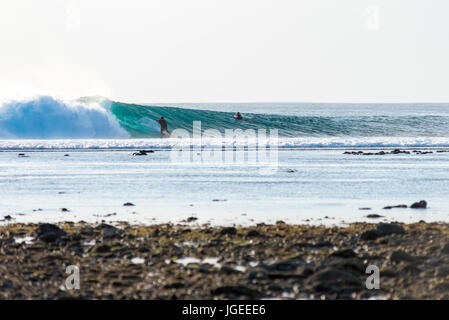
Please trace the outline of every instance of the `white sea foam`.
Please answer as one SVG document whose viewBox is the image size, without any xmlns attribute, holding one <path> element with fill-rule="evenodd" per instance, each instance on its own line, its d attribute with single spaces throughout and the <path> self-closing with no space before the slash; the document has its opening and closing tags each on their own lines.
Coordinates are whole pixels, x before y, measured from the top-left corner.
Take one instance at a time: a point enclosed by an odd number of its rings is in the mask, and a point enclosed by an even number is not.
<svg viewBox="0 0 449 320">
<path fill-rule="evenodd" d="M 52 139 L 48 140 L 40 139 L 16 139 L 0 140 L 0 150 L 6 151 L 13 150 L 125 150 L 144 149 L 169 150 L 173 148 L 181 148 L 193 147 L 214 148 L 239 146 L 246 145 L 246 140 L 206 138 L 201 140 L 197 139 L 183 139 L 185 140 L 152 138 L 152 139 Z M 298 137 L 296 138 L 279 138 L 278 145 L 273 145 L 272 147 L 299 149 L 314 148 L 398 148 L 414 147 L 421 148 L 427 147 L 438 148 L 449 147 L 449 137 L 362 137 L 358 138 L 334 137 Z"/>
<path fill-rule="evenodd" d="M 66 138 L 126 138 L 130 135 L 123 129 L 113 115 L 96 103 L 69 102 L 56 99 L 52 97 L 43 96 L 37 98 L 25 101 L 13 101 L 5 102 L 0 105 L 0 138 L 7 139 L 43 139 Z"/>
</svg>

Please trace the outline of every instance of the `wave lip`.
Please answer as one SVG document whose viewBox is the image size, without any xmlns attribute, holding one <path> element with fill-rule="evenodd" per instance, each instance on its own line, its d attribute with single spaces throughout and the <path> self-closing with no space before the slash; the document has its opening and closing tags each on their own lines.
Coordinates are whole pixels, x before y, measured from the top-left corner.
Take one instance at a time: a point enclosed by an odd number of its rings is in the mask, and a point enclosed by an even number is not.
<svg viewBox="0 0 449 320">
<path fill-rule="evenodd" d="M 101 138 L 126 138 L 130 135 L 120 125 L 113 115 L 97 103 L 67 102 L 48 96 L 43 96 L 27 101 L 13 101 L 5 103 L 0 106 L 0 139 L 61 139 L 70 138 L 74 139 Z"/>
</svg>

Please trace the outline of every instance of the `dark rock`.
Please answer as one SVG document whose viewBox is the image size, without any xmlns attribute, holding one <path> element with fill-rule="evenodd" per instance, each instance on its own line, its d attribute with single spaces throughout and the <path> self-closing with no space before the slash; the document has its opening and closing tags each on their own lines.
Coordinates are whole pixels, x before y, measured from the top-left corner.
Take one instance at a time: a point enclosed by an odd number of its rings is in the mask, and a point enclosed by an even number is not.
<svg viewBox="0 0 449 320">
<path fill-rule="evenodd" d="M 375 229 L 371 229 L 371 230 L 364 231 L 361 235 L 361 239 L 364 240 L 374 240 L 382 236 L 379 231 Z"/>
<path fill-rule="evenodd" d="M 226 227 L 228 228 L 223 228 L 220 233 L 222 235 L 235 235 L 237 233 L 237 229 L 233 227 Z"/>
<path fill-rule="evenodd" d="M 376 229 L 367 230 L 361 234 L 361 239 L 364 240 L 374 240 L 380 237 L 393 234 L 403 234 L 405 233 L 405 229 L 403 227 L 396 224 L 390 223 L 379 223 Z"/>
<path fill-rule="evenodd" d="M 405 234 L 405 230 L 402 226 L 392 223 L 378 223 L 377 226 L 377 230 L 383 234 L 383 235 L 400 234 Z"/>
<path fill-rule="evenodd" d="M 136 206 L 134 204 L 130 202 L 127 202 L 122 205 L 124 206 Z"/>
<path fill-rule="evenodd" d="M 436 269 L 435 274 L 438 277 L 445 277 L 449 275 L 449 266 L 441 266 Z"/>
<path fill-rule="evenodd" d="M 306 262 L 299 258 L 300 259 L 294 259 L 278 262 L 274 264 L 266 266 L 267 270 L 286 271 L 293 271 L 297 269 L 297 268 L 302 265 Z"/>
<path fill-rule="evenodd" d="M 328 290 L 337 291 L 344 287 L 350 287 L 354 290 L 361 289 L 362 285 L 362 281 L 357 277 L 351 273 L 345 271 L 339 270 L 333 267 L 327 267 L 315 273 L 306 279 L 305 284 L 313 288 L 318 291 L 330 291 Z"/>
<path fill-rule="evenodd" d="M 119 230 L 111 225 L 105 224 L 104 223 L 99 226 L 101 229 L 102 237 L 105 238 L 113 238 L 119 235 Z"/>
<path fill-rule="evenodd" d="M 92 228 L 93 227 L 87 226 L 80 229 L 80 233 L 83 235 L 88 236 L 92 236 L 94 233 L 94 229 Z"/>
<path fill-rule="evenodd" d="M 395 251 L 391 254 L 390 259 L 393 262 L 399 263 L 402 262 L 413 262 L 417 259 L 407 253 L 401 250 L 397 250 L 399 251 Z"/>
<path fill-rule="evenodd" d="M 330 257 L 335 257 L 348 258 L 352 258 L 357 256 L 357 254 L 351 249 L 343 249 L 332 253 L 331 255 L 330 253 Z"/>
<path fill-rule="evenodd" d="M 111 247 L 107 245 L 101 245 L 94 247 L 93 251 L 97 253 L 107 253 L 111 251 Z"/>
<path fill-rule="evenodd" d="M 442 249 L 441 252 L 443 254 L 449 254 L 449 243 L 446 243 Z"/>
<path fill-rule="evenodd" d="M 13 219 L 10 215 L 6 215 L 8 216 L 4 216 L 4 220 L 7 221 L 9 221 Z"/>
<path fill-rule="evenodd" d="M 57 226 L 53 224 L 41 224 L 36 230 L 36 234 L 38 239 L 45 242 L 53 242 L 66 235 L 66 232 L 61 229 Z"/>
<path fill-rule="evenodd" d="M 423 209 L 427 208 L 427 202 L 425 200 L 421 200 L 421 201 L 413 203 L 410 207 L 410 208 L 417 209 Z"/>
<path fill-rule="evenodd" d="M 370 218 L 379 218 L 383 217 L 383 216 L 376 214 L 370 214 L 365 217 Z"/>
<path fill-rule="evenodd" d="M 242 272 L 228 265 L 223 265 L 220 269 L 221 272 L 228 274 L 239 274 Z"/>
<path fill-rule="evenodd" d="M 243 286 L 221 286 L 211 291 L 212 295 L 224 295 L 228 297 L 234 297 L 243 296 L 247 297 L 251 299 L 256 299 L 260 298 L 261 294 L 257 291 L 247 287 Z"/>
<path fill-rule="evenodd" d="M 330 266 L 342 271 L 346 271 L 356 275 L 359 275 L 364 274 L 365 270 L 365 265 L 363 264 L 363 260 L 360 259 L 355 257 L 351 258 L 344 258 L 332 257 L 331 259 L 326 266 Z"/>
<path fill-rule="evenodd" d="M 399 205 L 393 206 L 387 206 L 382 209 L 385 209 L 400 208 L 407 208 L 407 205 L 403 204 Z"/>
<path fill-rule="evenodd" d="M 185 287 L 185 284 L 183 282 L 175 281 L 170 283 L 169 283 L 164 286 L 164 288 L 169 289 L 180 289 Z"/>
<path fill-rule="evenodd" d="M 61 208 L 61 210 L 60 208 L 61 212 L 71 212 L 66 208 Z"/>
<path fill-rule="evenodd" d="M 197 221 L 199 219 L 195 217 L 189 217 L 189 219 L 188 217 L 186 221 L 190 223 L 191 222 Z"/>
<path fill-rule="evenodd" d="M 315 242 L 317 243 L 310 245 L 313 247 L 319 248 L 326 247 L 332 247 L 336 246 L 332 243 L 328 241 L 321 241 L 319 242 Z"/>
<path fill-rule="evenodd" d="M 136 156 L 140 156 L 147 155 L 149 153 L 154 153 L 154 150 L 139 150 L 138 152 L 134 152 L 133 155 Z"/>
<path fill-rule="evenodd" d="M 249 237 L 259 237 L 262 235 L 256 230 L 250 230 L 247 234 L 246 236 Z"/>
<path fill-rule="evenodd" d="M 371 208 L 367 207 L 361 207 L 363 208 L 359 208 L 359 210 L 371 210 Z"/>
</svg>

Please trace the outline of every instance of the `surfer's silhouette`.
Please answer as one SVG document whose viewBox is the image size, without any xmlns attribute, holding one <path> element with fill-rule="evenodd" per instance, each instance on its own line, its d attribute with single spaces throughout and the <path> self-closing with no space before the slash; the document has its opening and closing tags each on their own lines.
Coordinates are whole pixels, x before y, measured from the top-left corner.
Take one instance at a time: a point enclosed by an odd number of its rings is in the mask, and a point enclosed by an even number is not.
<svg viewBox="0 0 449 320">
<path fill-rule="evenodd" d="M 161 127 L 160 131 L 161 135 L 161 137 L 170 136 L 171 133 L 170 132 L 168 129 L 167 124 L 163 116 L 161 116 L 161 117 L 158 121 Z M 166 133 L 163 132 L 165 131 Z"/>
<path fill-rule="evenodd" d="M 235 116 L 233 117 L 237 120 L 244 120 L 240 112 L 237 112 Z"/>
<path fill-rule="evenodd" d="M 256 121 L 245 119 L 244 119 L 240 112 L 237 112 L 234 117 L 235 120 L 240 120 L 248 122 L 254 122 Z"/>
</svg>

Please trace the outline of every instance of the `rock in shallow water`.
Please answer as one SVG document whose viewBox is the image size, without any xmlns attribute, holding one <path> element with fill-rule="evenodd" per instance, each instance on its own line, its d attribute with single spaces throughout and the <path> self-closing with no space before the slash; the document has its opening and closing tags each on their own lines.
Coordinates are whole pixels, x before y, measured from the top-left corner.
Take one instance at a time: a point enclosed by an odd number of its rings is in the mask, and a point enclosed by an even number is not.
<svg viewBox="0 0 449 320">
<path fill-rule="evenodd" d="M 127 202 L 122 205 L 124 206 L 136 206 L 134 204 L 130 202 Z"/>
<path fill-rule="evenodd" d="M 427 208 L 427 202 L 425 200 L 421 200 L 421 201 L 413 203 L 410 207 L 410 208 L 417 209 L 423 209 Z"/>
<path fill-rule="evenodd" d="M 390 210 L 388 209 L 399 208 L 407 208 L 407 205 L 403 204 L 399 204 L 401 205 L 387 206 L 382 209 Z"/>
</svg>

